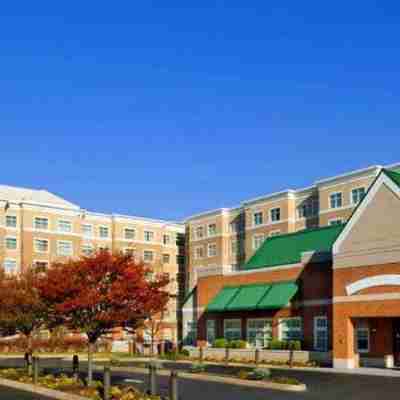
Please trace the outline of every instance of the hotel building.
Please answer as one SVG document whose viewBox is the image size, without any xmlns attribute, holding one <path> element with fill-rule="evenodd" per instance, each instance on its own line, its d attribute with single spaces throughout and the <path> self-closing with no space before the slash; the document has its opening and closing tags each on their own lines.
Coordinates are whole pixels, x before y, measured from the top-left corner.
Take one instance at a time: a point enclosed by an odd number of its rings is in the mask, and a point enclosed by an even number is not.
<svg viewBox="0 0 400 400">
<path fill-rule="evenodd" d="M 33 268 L 38 271 L 48 268 L 51 262 L 90 254 L 97 249 L 107 248 L 111 251 L 121 251 L 134 254 L 138 258 L 153 266 L 155 272 L 169 273 L 171 282 L 169 288 L 171 298 L 168 309 L 163 318 L 163 338 L 175 341 L 177 337 L 177 307 L 179 283 L 182 274 L 184 242 L 183 243 L 184 226 L 178 223 L 124 215 L 104 214 L 84 210 L 77 205 L 44 190 L 36 190 L 5 186 L 0 186 L 0 261 L 7 273 L 14 273 L 23 268 Z"/>
<path fill-rule="evenodd" d="M 400 362 L 400 165 L 385 166 L 375 166 L 322 180 L 307 188 L 280 192 L 245 201 L 237 208 L 215 210 L 190 217 L 186 221 L 186 257 L 187 263 L 186 296 L 183 306 L 183 337 L 185 342 L 209 346 L 216 338 L 245 339 L 254 347 L 267 347 L 271 339 L 300 340 L 304 350 L 332 352 L 333 366 L 348 368 L 356 366 L 359 354 L 364 365 L 381 365 L 385 355 L 392 355 Z"/>
</svg>

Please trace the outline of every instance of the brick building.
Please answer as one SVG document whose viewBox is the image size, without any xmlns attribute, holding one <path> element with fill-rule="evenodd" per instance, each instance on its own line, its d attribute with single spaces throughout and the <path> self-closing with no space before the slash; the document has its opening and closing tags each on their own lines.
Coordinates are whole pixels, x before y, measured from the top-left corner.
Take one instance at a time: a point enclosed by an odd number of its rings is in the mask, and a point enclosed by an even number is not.
<svg viewBox="0 0 400 400">
<path fill-rule="evenodd" d="M 201 345 L 212 343 L 218 337 L 247 340 L 254 347 L 266 347 L 272 338 L 284 340 L 300 339 L 305 350 L 332 351 L 333 365 L 337 367 L 353 368 L 359 355 L 362 365 L 382 365 L 385 355 L 394 355 L 397 362 L 400 358 L 400 175 L 395 168 L 379 168 L 361 194 L 350 188 L 348 198 L 354 202 L 344 210 L 335 210 L 347 215 L 340 221 L 326 224 L 326 212 L 308 229 L 298 228 L 296 219 L 285 222 L 287 229 L 278 235 L 268 235 L 252 254 L 244 254 L 242 265 L 234 268 L 225 262 L 213 263 L 196 268 L 196 278 L 189 289 L 183 308 L 184 337 L 187 342 L 194 341 Z M 352 185 L 358 189 L 360 181 L 372 172 L 370 168 L 352 175 Z M 333 186 L 327 196 L 332 206 L 344 196 Z M 194 217 L 186 222 L 194 229 L 193 235 L 203 235 L 195 230 L 204 224 Z M 266 212 L 252 211 L 252 222 L 260 222 Z M 349 187 L 348 176 L 336 177 L 336 184 Z M 223 245 L 224 240 L 231 240 L 227 234 L 208 239 Z M 215 233 L 212 219 L 217 216 L 206 214 L 208 229 Z M 268 222 L 272 222 L 272 213 L 277 217 L 278 211 L 270 209 Z M 211 252 L 214 257 L 219 256 L 213 247 Z M 220 220 L 215 226 L 224 226 Z M 226 217 L 231 212 L 224 211 Z M 188 267 L 194 269 L 195 263 Z M 280 217 L 286 212 L 281 210 Z M 207 237 L 207 229 L 203 233 Z"/>
</svg>

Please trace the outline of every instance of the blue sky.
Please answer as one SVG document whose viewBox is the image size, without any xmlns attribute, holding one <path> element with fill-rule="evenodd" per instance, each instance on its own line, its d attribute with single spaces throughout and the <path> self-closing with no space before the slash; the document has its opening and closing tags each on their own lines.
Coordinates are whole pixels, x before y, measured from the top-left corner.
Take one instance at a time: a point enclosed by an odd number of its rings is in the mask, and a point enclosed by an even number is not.
<svg viewBox="0 0 400 400">
<path fill-rule="evenodd" d="M 4 2 L 0 18 L 0 81 L 1 183 L 6 184 L 48 189 L 88 209 L 163 218 L 180 219 L 200 211 L 239 204 L 241 200 L 284 189 L 309 186 L 314 180 L 374 164 L 386 164 L 400 161 L 400 57 L 399 48 L 400 4 L 366 0 L 362 2 L 216 1 L 181 1 L 57 2 L 44 0 L 39 2 Z"/>
</svg>

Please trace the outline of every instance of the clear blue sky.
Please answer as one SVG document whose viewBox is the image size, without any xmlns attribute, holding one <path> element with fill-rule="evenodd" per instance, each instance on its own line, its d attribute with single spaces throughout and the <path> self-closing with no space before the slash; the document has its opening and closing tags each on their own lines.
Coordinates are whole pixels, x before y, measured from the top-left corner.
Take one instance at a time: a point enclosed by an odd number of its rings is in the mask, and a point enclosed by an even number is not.
<svg viewBox="0 0 400 400">
<path fill-rule="evenodd" d="M 47 189 L 91 210 L 132 214 L 161 218 L 179 219 L 200 211 L 237 204 L 244 199 L 279 190 L 310 185 L 314 180 L 376 163 L 383 164 L 400 161 L 400 3 L 393 1 L 253 1 L 79 1 L 3 2 L 0 17 L 0 83 L 1 183 Z"/>
</svg>

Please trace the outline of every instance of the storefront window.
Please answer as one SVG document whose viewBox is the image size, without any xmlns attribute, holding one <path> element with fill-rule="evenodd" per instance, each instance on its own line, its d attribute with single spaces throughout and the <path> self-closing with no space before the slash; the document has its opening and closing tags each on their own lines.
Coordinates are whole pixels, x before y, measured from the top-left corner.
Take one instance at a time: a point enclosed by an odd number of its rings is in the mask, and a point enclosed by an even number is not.
<svg viewBox="0 0 400 400">
<path fill-rule="evenodd" d="M 363 327 L 358 327 L 356 330 L 356 343 L 358 353 L 369 352 L 369 328 Z"/>
<path fill-rule="evenodd" d="M 230 319 L 228 320 L 224 320 L 224 338 L 230 341 L 231 340 L 237 340 L 241 339 L 241 320 L 239 319 Z"/>
<path fill-rule="evenodd" d="M 301 318 L 288 318 L 284 319 L 279 319 L 279 336 L 280 340 L 285 340 L 283 341 L 292 340 L 302 340 L 302 323 Z"/>
<path fill-rule="evenodd" d="M 207 320 L 207 332 L 206 330 L 207 338 L 207 342 L 211 345 L 213 344 L 216 338 L 215 335 L 216 321 L 214 320 Z"/>
<path fill-rule="evenodd" d="M 185 344 L 188 345 L 195 345 L 195 344 L 197 337 L 197 323 L 192 321 L 188 321 L 186 327 L 186 331 Z"/>
<path fill-rule="evenodd" d="M 266 347 L 272 338 L 272 321 L 265 319 L 249 319 L 247 322 L 247 340 L 250 345 L 254 347 L 261 348 Z"/>
</svg>

